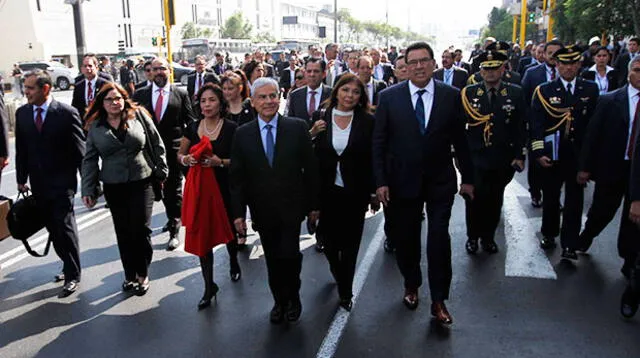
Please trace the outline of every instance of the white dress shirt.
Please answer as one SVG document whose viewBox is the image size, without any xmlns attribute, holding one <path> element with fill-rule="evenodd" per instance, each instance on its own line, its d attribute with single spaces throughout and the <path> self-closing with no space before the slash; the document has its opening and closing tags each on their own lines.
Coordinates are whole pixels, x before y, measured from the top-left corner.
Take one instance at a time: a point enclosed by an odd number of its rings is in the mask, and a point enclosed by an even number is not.
<svg viewBox="0 0 640 358">
<path fill-rule="evenodd" d="M 168 83 L 163 87 L 163 98 L 162 107 L 161 118 L 163 117 L 165 112 L 168 105 L 170 93 L 170 87 L 171 89 L 170 83 L 166 82 Z M 152 107 L 155 111 L 156 104 L 159 96 L 159 91 L 157 91 L 161 88 L 159 87 L 154 83 L 153 82 L 152 89 Z"/>
<path fill-rule="evenodd" d="M 567 85 L 570 84 L 571 84 L 571 91 L 570 91 L 572 95 L 575 93 L 576 79 L 575 77 L 571 82 L 566 81 L 565 79 L 561 77 L 561 81 L 565 90 L 567 90 Z"/>
<path fill-rule="evenodd" d="M 557 79 L 559 75 L 556 67 L 551 67 L 547 64 L 545 62 L 544 67 L 545 65 L 546 74 L 546 78 L 547 82 L 552 81 L 552 74 L 555 70 L 555 79 Z"/>
<path fill-rule="evenodd" d="M 444 69 L 443 76 L 443 81 L 447 84 L 451 86 L 452 84 L 453 77 L 454 73 L 454 68 L 452 67 L 448 69 Z"/>
<path fill-rule="evenodd" d="M 321 83 L 319 87 L 314 90 L 312 89 L 308 86 L 307 87 L 306 109 L 308 110 L 310 104 L 311 92 L 311 91 L 315 91 L 315 106 L 314 111 L 318 109 L 321 103 L 321 96 L 323 88 L 323 84 Z"/>
<path fill-rule="evenodd" d="M 377 80 L 383 80 L 384 74 L 384 68 L 383 70 L 382 64 L 379 64 L 374 67 L 374 78 Z"/>
<path fill-rule="evenodd" d="M 275 146 L 277 138 L 278 115 L 277 112 L 273 119 L 268 123 L 263 120 L 259 115 L 257 116 L 258 120 L 263 147 L 266 156 L 267 150 L 267 132 L 266 125 L 269 124 L 272 126 L 271 131 L 273 136 L 274 142 L 274 156 L 275 154 Z"/>
<path fill-rule="evenodd" d="M 369 101 L 369 103 L 372 105 L 376 105 L 373 103 L 374 91 L 373 77 L 371 77 L 369 82 L 365 85 L 367 90 L 367 94 Z"/>
<path fill-rule="evenodd" d="M 608 92 L 609 86 L 609 82 L 607 76 L 608 73 L 614 69 L 610 66 L 606 66 L 606 70 L 604 78 L 603 76 L 602 78 L 597 70 L 597 66 L 593 65 L 588 71 L 592 71 L 596 74 L 595 75 L 594 79 L 598 86 L 601 94 Z"/>
<path fill-rule="evenodd" d="M 290 67 L 286 69 L 289 71 L 290 71 L 290 84 L 292 88 L 295 83 L 295 69 L 291 69 Z"/>
<path fill-rule="evenodd" d="M 428 123 L 433 105 L 435 88 L 434 81 L 430 80 L 426 87 L 422 88 L 417 87 L 410 81 L 408 81 L 411 98 L 414 110 L 415 110 L 418 97 L 417 91 L 423 89 L 427 90 L 422 95 L 422 99 L 424 104 L 425 122 L 425 130 L 428 126 Z"/>
<path fill-rule="evenodd" d="M 636 119 L 635 114 L 639 99 L 638 95 L 640 92 L 639 90 L 630 85 L 628 87 L 628 91 L 629 111 L 630 119 L 628 133 L 627 145 L 625 151 L 625 160 L 631 160 L 627 154 L 629 149 L 631 138 L 632 131 L 634 122 Z"/>
<path fill-rule="evenodd" d="M 97 80 L 97 76 L 96 76 L 90 81 L 86 79 L 85 80 L 85 101 L 88 106 L 90 104 L 89 95 L 89 88 L 88 83 L 90 82 L 93 93 L 90 95 L 92 95 L 95 101 L 96 84 Z"/>
<path fill-rule="evenodd" d="M 196 72 L 196 74 L 194 86 L 194 96 L 197 95 L 198 92 L 200 88 L 199 84 L 199 80 L 202 85 L 204 85 L 204 72 L 200 73 Z"/>
<path fill-rule="evenodd" d="M 43 104 L 39 106 L 33 105 L 33 114 L 34 124 L 37 116 L 37 108 L 42 108 L 42 112 L 41 114 L 43 125 L 46 117 L 47 111 L 53 99 L 50 95 Z"/>
<path fill-rule="evenodd" d="M 348 144 L 350 133 L 352 127 L 352 123 L 353 117 L 345 129 L 341 129 L 337 124 L 335 120 L 335 114 L 332 114 L 332 144 L 334 149 L 339 156 L 341 156 Z M 337 161 L 336 174 L 334 184 L 340 187 L 344 187 L 344 184 L 340 168 L 340 161 Z"/>
</svg>

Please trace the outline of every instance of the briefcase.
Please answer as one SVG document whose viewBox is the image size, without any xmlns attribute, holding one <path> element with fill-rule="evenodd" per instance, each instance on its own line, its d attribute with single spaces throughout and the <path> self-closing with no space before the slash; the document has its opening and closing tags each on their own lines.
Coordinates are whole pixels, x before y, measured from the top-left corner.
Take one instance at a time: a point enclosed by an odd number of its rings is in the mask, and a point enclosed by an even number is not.
<svg viewBox="0 0 640 358">
<path fill-rule="evenodd" d="M 14 239 L 20 240 L 29 254 L 35 257 L 42 257 L 47 255 L 49 251 L 51 243 L 50 236 L 42 254 L 35 252 L 30 246 L 27 240 L 36 233 L 46 226 L 35 197 L 27 192 L 19 193 L 17 199 L 9 211 L 7 218 L 7 222 L 9 230 Z"/>
<path fill-rule="evenodd" d="M 4 240 L 11 235 L 8 228 L 7 219 L 8 213 L 12 205 L 13 201 L 6 197 L 0 195 L 0 241 Z"/>
</svg>

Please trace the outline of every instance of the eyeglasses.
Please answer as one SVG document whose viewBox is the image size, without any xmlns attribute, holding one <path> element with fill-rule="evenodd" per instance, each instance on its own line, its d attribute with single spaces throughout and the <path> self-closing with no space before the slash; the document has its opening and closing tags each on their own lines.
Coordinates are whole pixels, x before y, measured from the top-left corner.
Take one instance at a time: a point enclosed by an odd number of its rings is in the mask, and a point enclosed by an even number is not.
<svg viewBox="0 0 640 358">
<path fill-rule="evenodd" d="M 163 71 L 168 70 L 168 68 L 163 66 L 161 67 L 153 67 L 152 70 L 155 71 Z"/>
<path fill-rule="evenodd" d="M 120 103 L 123 99 L 122 95 L 117 97 L 105 97 L 104 102 L 109 103 Z"/>
<path fill-rule="evenodd" d="M 304 76 L 296 76 L 295 79 L 300 80 L 304 79 Z"/>
<path fill-rule="evenodd" d="M 408 66 L 413 67 L 417 66 L 419 64 L 426 65 L 431 63 L 432 61 L 432 59 L 427 57 L 424 58 L 411 60 L 406 62 Z"/>
</svg>

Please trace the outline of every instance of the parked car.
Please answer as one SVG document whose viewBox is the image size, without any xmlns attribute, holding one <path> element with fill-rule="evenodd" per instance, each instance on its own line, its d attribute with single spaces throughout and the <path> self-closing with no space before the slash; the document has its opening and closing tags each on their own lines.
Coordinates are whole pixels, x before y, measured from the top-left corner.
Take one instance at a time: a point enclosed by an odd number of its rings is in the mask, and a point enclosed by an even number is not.
<svg viewBox="0 0 640 358">
<path fill-rule="evenodd" d="M 193 73 L 195 73 L 195 69 L 192 67 L 187 67 L 183 66 L 178 63 L 174 62 L 172 62 L 174 81 L 174 82 L 178 82 L 185 86 L 187 85 L 188 80 L 188 76 Z"/>
<path fill-rule="evenodd" d="M 30 71 L 36 69 L 46 70 L 51 77 L 55 88 L 62 90 L 68 90 L 73 83 L 73 79 L 76 77 L 77 73 L 73 70 L 58 62 L 54 61 L 33 61 L 31 62 L 23 62 L 19 63 L 20 69 L 24 72 Z"/>
</svg>

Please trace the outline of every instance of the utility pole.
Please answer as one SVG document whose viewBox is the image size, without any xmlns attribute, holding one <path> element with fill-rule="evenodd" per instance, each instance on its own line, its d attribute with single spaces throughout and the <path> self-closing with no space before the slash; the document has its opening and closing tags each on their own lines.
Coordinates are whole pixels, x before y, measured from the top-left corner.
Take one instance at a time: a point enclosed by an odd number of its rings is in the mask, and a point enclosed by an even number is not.
<svg viewBox="0 0 640 358">
<path fill-rule="evenodd" d="M 518 19 L 518 15 L 513 15 L 513 22 L 512 39 L 512 43 L 514 43 L 515 45 L 517 38 L 517 29 Z"/>
<path fill-rule="evenodd" d="M 171 44 L 171 28 L 173 24 L 175 24 L 175 16 L 173 0 L 163 0 L 164 10 L 164 16 L 166 32 L 166 37 L 167 59 L 169 66 L 172 68 L 173 61 L 172 57 Z M 170 73 L 170 83 L 174 83 L 174 76 L 173 69 Z"/>
<path fill-rule="evenodd" d="M 84 32 L 84 24 L 82 12 L 82 2 L 85 0 L 65 0 L 66 4 L 72 4 L 75 33 L 76 42 L 77 58 L 77 63 L 79 70 L 82 66 L 83 58 L 86 52 L 86 46 Z"/>
<path fill-rule="evenodd" d="M 334 0 L 334 43 L 338 43 L 338 15 L 337 0 Z"/>
<path fill-rule="evenodd" d="M 548 20 L 547 38 L 546 39 L 547 42 L 551 41 L 555 36 L 553 32 L 554 20 L 554 16 L 553 12 L 555 11 L 556 1 L 557 0 L 544 0 L 546 5 L 546 1 L 549 1 L 549 7 L 547 8 Z"/>
<path fill-rule="evenodd" d="M 526 40 L 526 35 L 527 13 L 527 0 L 521 0 L 521 12 L 520 17 L 521 21 L 520 28 L 520 45 L 522 49 L 524 49 Z"/>
</svg>

